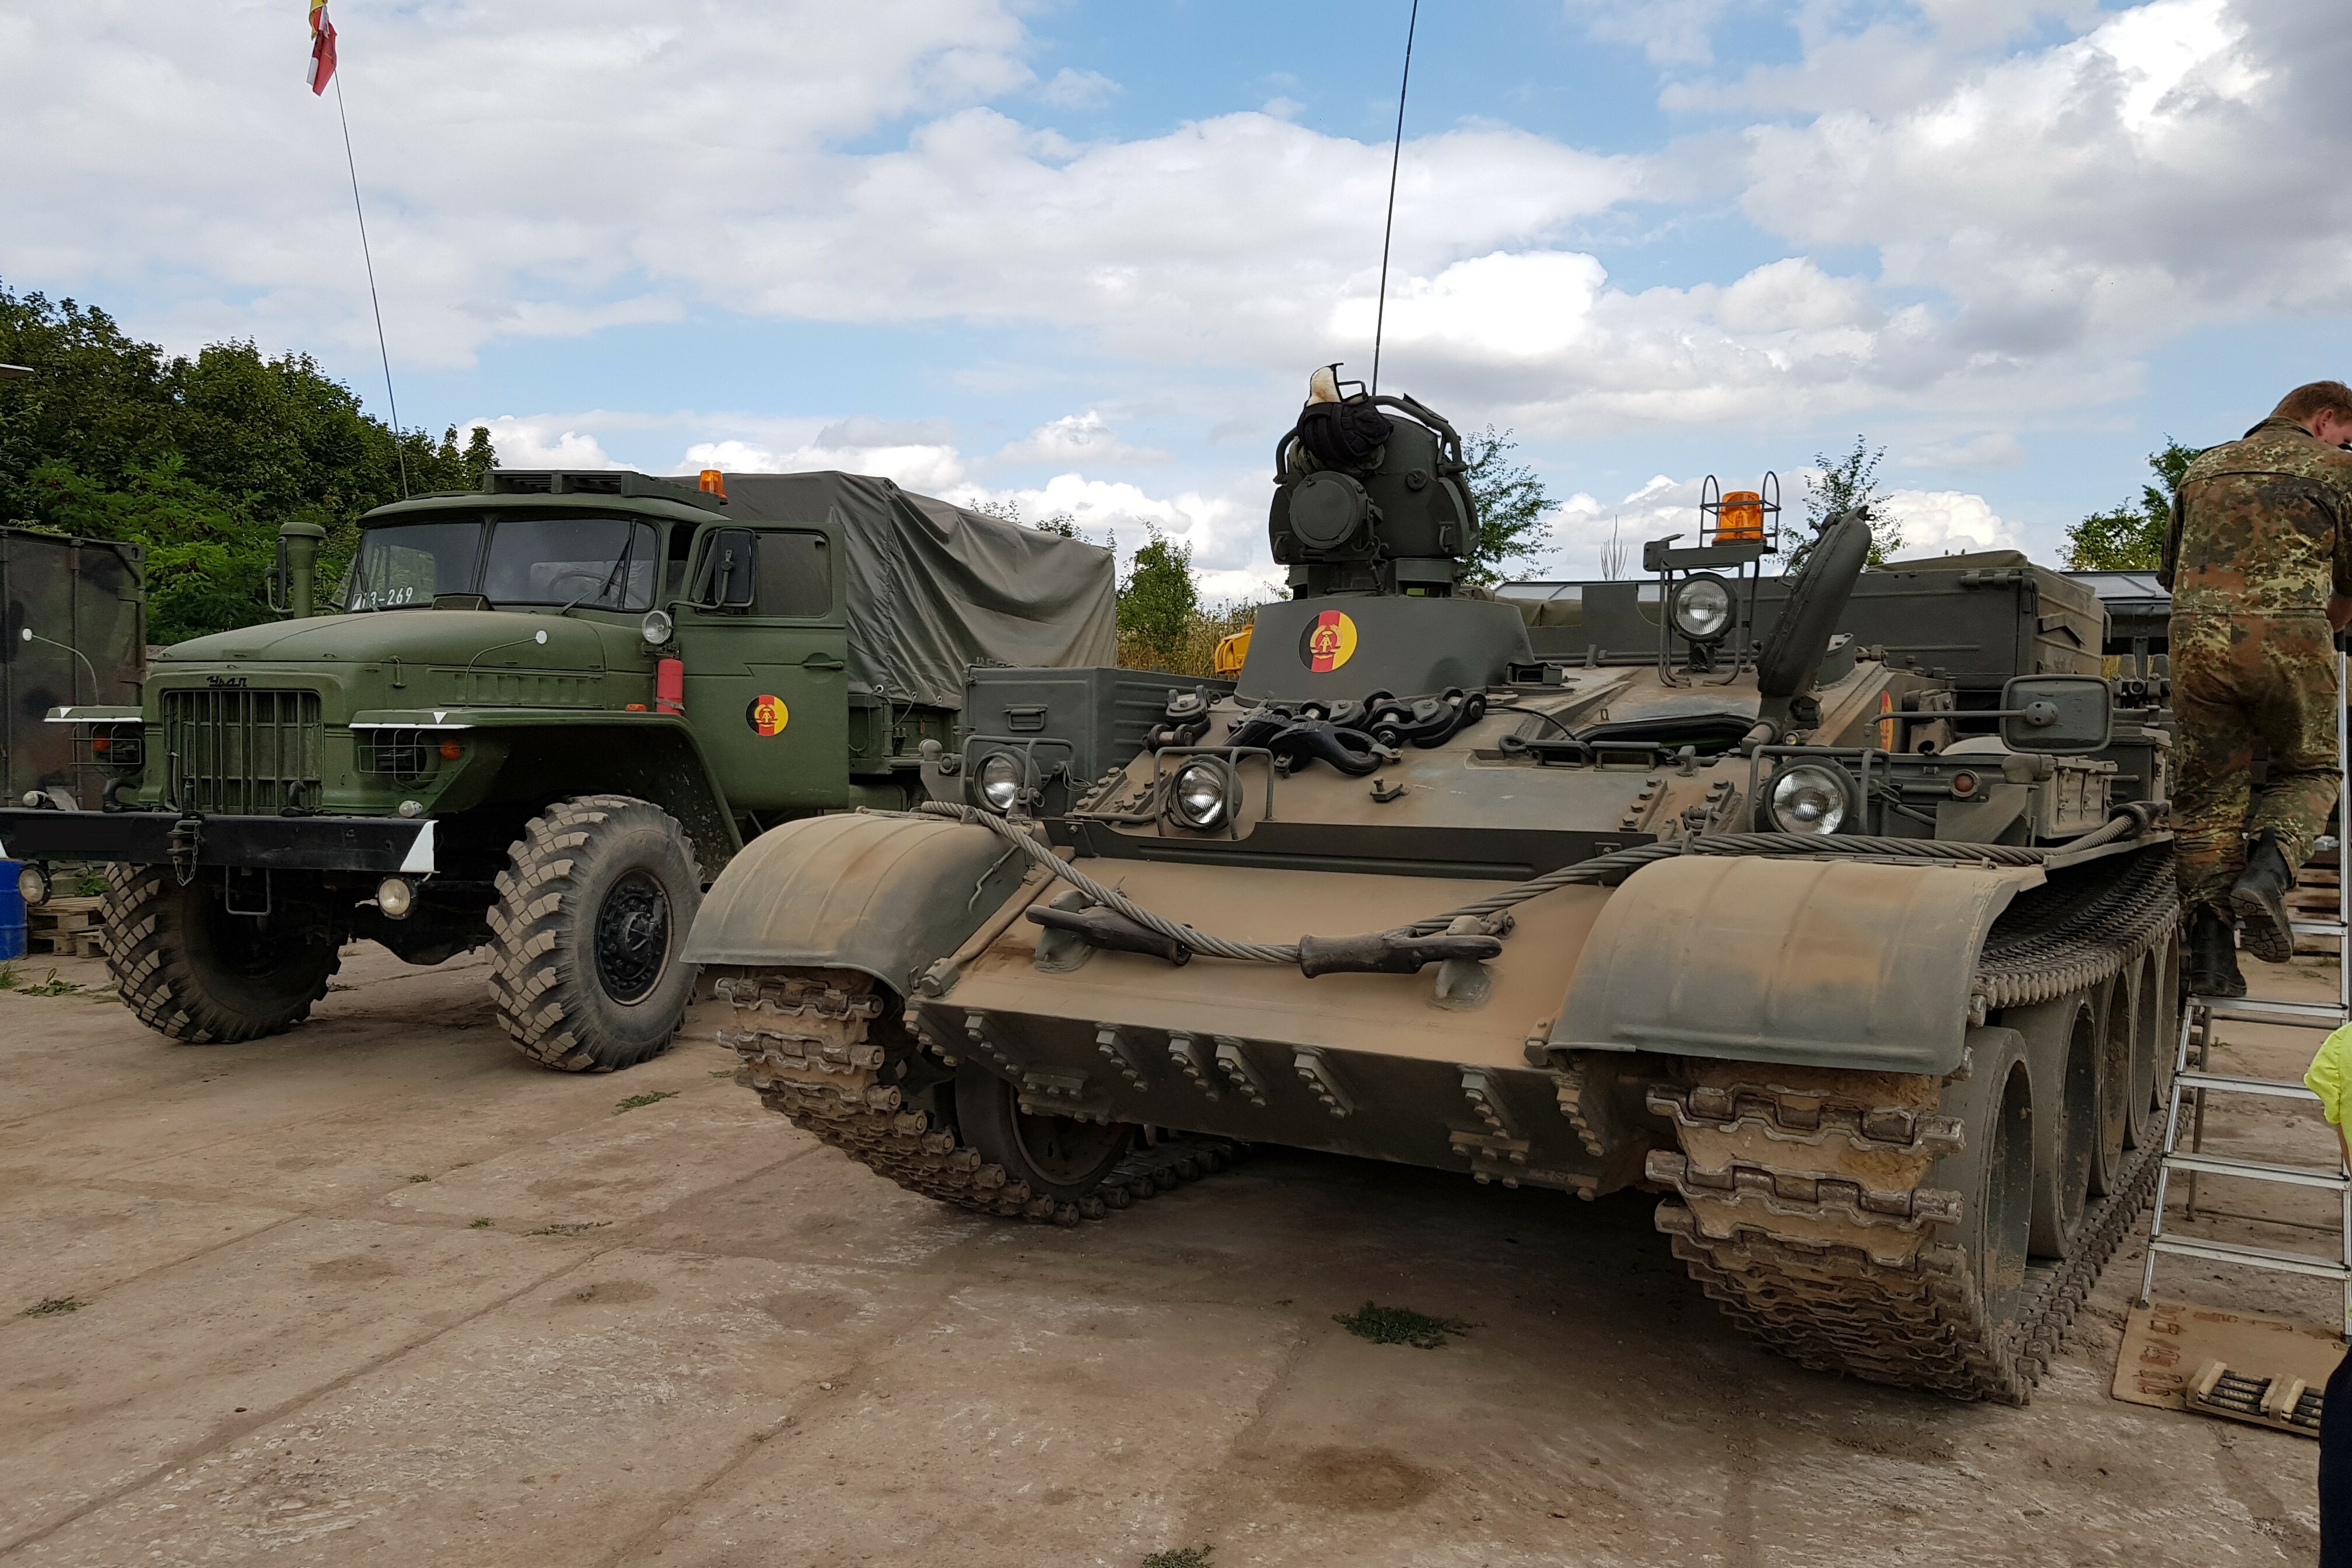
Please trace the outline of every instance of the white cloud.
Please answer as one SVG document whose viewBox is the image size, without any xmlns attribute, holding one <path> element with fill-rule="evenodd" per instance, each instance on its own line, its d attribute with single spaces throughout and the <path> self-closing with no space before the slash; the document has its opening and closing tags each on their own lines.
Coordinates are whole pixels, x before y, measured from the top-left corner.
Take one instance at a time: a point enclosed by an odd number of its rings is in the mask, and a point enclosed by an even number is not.
<svg viewBox="0 0 2352 1568">
<path fill-rule="evenodd" d="M 1570 17 L 1584 17 L 1592 35 L 1604 40 L 1641 45 L 1651 60 L 1660 63 L 1704 62 L 1712 58 L 1712 33 L 1716 25 L 1731 7 L 1731 0 L 1565 0 Z"/>
<path fill-rule="evenodd" d="M 1092 109 L 1107 103 L 1122 90 L 1119 84 L 1099 72 L 1065 67 L 1036 90 L 1036 96 L 1047 103 L 1067 109 Z"/>
<path fill-rule="evenodd" d="M 1906 468 L 1939 468 L 2011 466 L 2024 461 L 2027 454 L 2022 443 L 2010 432 L 1995 431 L 1960 440 L 1943 441 L 1906 450 L 1897 459 L 1897 466 Z"/>
<path fill-rule="evenodd" d="M 509 415 L 467 422 L 487 427 L 502 468 L 527 469 L 544 468 L 592 469 L 627 467 L 611 458 L 595 437 L 573 428 L 563 428 L 546 418 L 519 418 Z"/>
<path fill-rule="evenodd" d="M 2016 528 L 1999 516 L 1982 495 L 1949 490 L 1895 489 L 1890 492 L 1884 509 L 1886 516 L 1898 525 L 1903 538 L 1901 556 L 1910 558 L 1999 548 L 2024 548 L 2025 542 Z"/>
<path fill-rule="evenodd" d="M 1131 447 L 1122 442 L 1096 410 L 1083 413 L 1066 416 L 1036 427 L 1020 441 L 1010 444 L 994 455 L 994 461 L 1044 463 L 1087 462 L 1097 464 L 1163 462 L 1167 454 L 1156 450 Z"/>
<path fill-rule="evenodd" d="M 885 477 L 917 493 L 938 494 L 962 483 L 965 474 L 964 463 L 955 447 L 931 444 L 834 447 L 812 444 L 781 451 L 737 438 L 690 445 L 673 471 L 681 473 L 713 468 L 733 472 L 795 472 L 834 470 Z"/>
<path fill-rule="evenodd" d="M 1383 376 L 1463 416 L 1579 438 L 1727 420 L 1787 426 L 1864 412 L 1934 420 L 1938 445 L 1906 455 L 1906 468 L 2014 462 L 2020 429 L 2138 393 L 2138 354 L 2183 330 L 2243 314 L 2352 310 L 2352 193 L 2298 150 L 2352 143 L 2352 37 L 2340 0 L 2153 0 L 2104 11 L 2092 0 L 1568 0 L 1566 14 L 1673 67 L 1667 109 L 1706 118 L 1679 144 L 1607 156 L 1487 121 L 1465 121 L 1405 144 Z M 1099 101 L 1118 85 L 1076 64 L 1040 82 L 1018 0 L 874 0 L 850 26 L 820 0 L 714 0 L 689 19 L 616 0 L 444 0 L 355 13 L 343 31 L 345 75 L 396 358 L 455 365 L 489 342 L 722 312 L 846 323 L 985 322 L 1136 360 L 1281 379 L 1333 356 L 1368 371 L 1389 150 L 1293 122 L 1293 99 L 1132 138 L 1074 142 L 1005 111 Z M 42 155 L 0 160 L 0 276 L 148 295 L 146 331 L 373 351 L 331 108 L 296 89 L 303 40 L 276 5 L 164 7 L 0 0 L 0 89 L 15 134 Z M 967 460 L 950 432 L 828 432 L 805 422 L 644 416 L 677 426 L 679 452 L 734 443 L 748 460 L 886 468 L 938 488 L 1018 461 L 1092 474 L 1142 459 L 1089 409 Z M 1790 254 L 1735 243 L 1740 276 L 1707 254 L 1610 276 L 1597 237 L 1700 219 L 1729 202 Z M 1790 26 L 1801 58 L 1720 83 L 1703 79 L 1717 29 L 1730 21 Z M 536 453 L 619 427 L 557 423 L 501 437 Z M 987 367 L 1005 378 L 1062 374 L 1059 365 Z M 1253 92 L 1305 91 L 1268 77 Z"/>
</svg>

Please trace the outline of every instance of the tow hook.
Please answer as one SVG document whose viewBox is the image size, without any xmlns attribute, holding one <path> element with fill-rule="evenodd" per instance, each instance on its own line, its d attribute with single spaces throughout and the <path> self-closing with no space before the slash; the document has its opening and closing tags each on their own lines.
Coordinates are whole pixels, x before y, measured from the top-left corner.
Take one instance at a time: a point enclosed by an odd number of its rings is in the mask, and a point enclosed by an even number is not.
<svg viewBox="0 0 2352 1568">
<path fill-rule="evenodd" d="M 194 879 L 202 839 L 203 819 L 199 814 L 188 813 L 173 823 L 167 838 L 167 854 L 179 885 L 186 886 Z"/>
</svg>

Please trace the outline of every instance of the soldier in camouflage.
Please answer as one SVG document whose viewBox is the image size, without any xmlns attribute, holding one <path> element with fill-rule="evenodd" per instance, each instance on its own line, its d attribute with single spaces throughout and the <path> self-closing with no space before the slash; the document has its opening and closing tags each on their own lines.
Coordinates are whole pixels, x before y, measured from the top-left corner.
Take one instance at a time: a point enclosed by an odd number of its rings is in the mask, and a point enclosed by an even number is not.
<svg viewBox="0 0 2352 1568">
<path fill-rule="evenodd" d="M 2179 754 L 2174 816 L 2179 834 L 2179 878 L 2189 930 L 2189 986 L 2196 994 L 2244 995 L 2232 935 L 2242 921 L 2245 947 L 2264 962 L 2285 963 L 2294 946 L 2284 898 L 2336 804 L 2339 776 L 2335 636 L 2352 617 L 2352 387 L 2324 381 L 2297 388 L 2242 439 L 2202 452 L 2178 486 L 2160 578 L 2171 592 L 2170 661 Z M 2267 779 L 2259 792 L 2249 786 L 2257 742 L 2267 752 Z"/>
</svg>

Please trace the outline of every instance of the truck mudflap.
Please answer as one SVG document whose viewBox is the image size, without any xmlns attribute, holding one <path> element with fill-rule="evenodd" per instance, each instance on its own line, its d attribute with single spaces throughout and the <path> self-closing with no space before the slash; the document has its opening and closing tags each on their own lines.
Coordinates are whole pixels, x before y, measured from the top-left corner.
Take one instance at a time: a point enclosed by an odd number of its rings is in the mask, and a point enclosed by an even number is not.
<svg viewBox="0 0 2352 1568">
<path fill-rule="evenodd" d="M 1900 866 L 1856 862 L 1694 856 L 1658 861 L 1628 879 L 1603 908 L 1578 960 L 1548 1044 L 1556 1050 L 1638 1051 L 1941 1076 L 1958 1068 L 1973 1011 L 1978 955 L 1994 921 L 2017 893 L 2042 883 L 2045 874 L 2035 867 Z"/>
<path fill-rule="evenodd" d="M 312 816 L 212 816 L 182 817 L 164 812 L 109 812 L 0 808 L 0 858 L 183 865 L 251 868 L 426 875 L 436 871 L 435 822 L 431 818 Z"/>
<path fill-rule="evenodd" d="M 705 897 L 687 944 L 685 961 L 699 965 L 846 969 L 869 974 L 903 994 L 911 992 L 926 969 L 956 948 L 1010 900 L 1028 870 L 1024 858 L 985 829 L 934 817 L 847 814 L 806 818 L 782 825 L 754 840 L 739 854 Z"/>
</svg>

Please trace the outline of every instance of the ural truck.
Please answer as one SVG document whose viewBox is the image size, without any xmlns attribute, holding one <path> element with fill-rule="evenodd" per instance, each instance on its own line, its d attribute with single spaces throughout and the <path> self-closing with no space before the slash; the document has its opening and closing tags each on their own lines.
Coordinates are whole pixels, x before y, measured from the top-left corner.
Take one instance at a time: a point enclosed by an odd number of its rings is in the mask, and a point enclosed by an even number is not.
<svg viewBox="0 0 2352 1568">
<path fill-rule="evenodd" d="M 1541 648 L 1519 609 L 1461 584 L 1476 518 L 1455 430 L 1417 401 L 1322 384 L 1277 446 L 1268 534 L 1293 595 L 1259 612 L 1234 694 L 1178 688 L 1139 752 L 1094 778 L 1077 759 L 1102 753 L 1089 710 L 1050 701 L 1027 736 L 971 734 L 929 763 L 922 807 L 787 823 L 750 844 L 712 887 L 687 949 L 702 974 L 687 1030 L 730 1047 L 764 1104 L 906 1188 L 982 1213 L 1066 1225 L 1101 1218 L 1250 1144 L 1291 1144 L 1591 1197 L 1632 1188 L 1661 1194 L 1654 1221 L 1697 1282 L 1739 1326 L 1807 1365 L 1969 1397 L 2021 1402 L 2152 1183 L 2177 997 L 2178 937 L 2158 713 L 2139 691 L 2074 668 L 2042 669 L 2016 619 L 2026 585 L 1921 570 L 1906 589 L 1975 626 L 1937 641 L 2009 650 L 1989 700 L 1842 632 L 1870 546 L 1862 514 L 1829 519 L 1759 632 L 1760 568 L 1774 531 L 1717 527 L 1645 548 L 1658 613 L 1643 636 Z"/>
<path fill-rule="evenodd" d="M 1113 566 L 1107 550 L 1021 528 L 856 474 L 705 473 L 699 487 L 635 473 L 492 470 L 480 491 L 423 496 L 368 512 L 331 613 L 314 614 L 318 527 L 287 524 L 272 586 L 288 618 L 177 644 L 155 661 L 141 704 L 61 711 L 104 776 L 92 796 L 0 811 L 0 853 L 24 860 L 110 861 L 109 962 L 125 1004 L 152 1028 L 182 1043 L 235 1042 L 278 1033 L 304 1019 L 355 936 L 424 965 L 488 943 L 497 1016 L 530 1058 L 563 1071 L 622 1069 L 666 1048 L 692 988 L 680 949 L 706 887 L 760 831 L 800 816 L 919 800 L 923 743 L 951 742 L 970 665 L 1097 665 L 1116 657 Z"/>
</svg>

